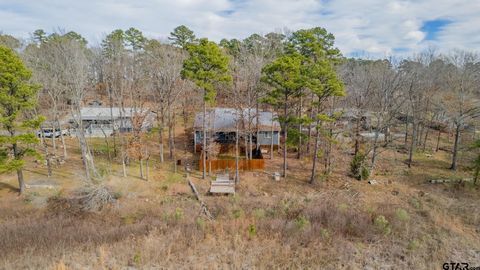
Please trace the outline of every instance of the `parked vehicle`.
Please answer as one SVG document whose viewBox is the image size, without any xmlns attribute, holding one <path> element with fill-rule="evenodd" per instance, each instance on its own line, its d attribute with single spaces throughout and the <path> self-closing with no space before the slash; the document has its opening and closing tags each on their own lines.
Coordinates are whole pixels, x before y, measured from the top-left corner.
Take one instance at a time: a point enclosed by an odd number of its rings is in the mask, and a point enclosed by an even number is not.
<svg viewBox="0 0 480 270">
<path fill-rule="evenodd" d="M 48 128 L 44 128 L 41 130 L 37 131 L 37 136 L 39 137 L 52 138 L 53 136 L 56 138 L 62 136 L 60 135 L 66 136 L 70 136 L 70 134 L 69 130 L 65 129 L 61 130 L 57 128 L 57 129 Z M 43 129 L 43 133 L 42 135 L 42 131 Z"/>
</svg>

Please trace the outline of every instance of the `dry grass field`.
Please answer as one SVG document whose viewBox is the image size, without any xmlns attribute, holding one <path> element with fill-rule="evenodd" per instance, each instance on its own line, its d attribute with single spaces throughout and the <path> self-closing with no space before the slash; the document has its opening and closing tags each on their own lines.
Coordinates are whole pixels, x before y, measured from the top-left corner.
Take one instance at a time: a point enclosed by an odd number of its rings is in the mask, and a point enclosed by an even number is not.
<svg viewBox="0 0 480 270">
<path fill-rule="evenodd" d="M 182 167 L 174 174 L 172 162 L 161 164 L 155 159 L 151 162 L 149 182 L 138 178 L 138 164 L 131 164 L 127 178 L 121 177 L 121 166 L 108 165 L 104 155 L 96 154 L 98 167 L 104 177 L 98 181 L 110 190 L 116 199 L 115 203 L 97 212 L 80 211 L 71 199 L 84 184 L 83 175 L 75 140 L 71 139 L 69 144 L 71 156 L 67 163 L 56 167 L 51 178 L 47 178 L 45 166 L 29 164 L 25 172 L 27 184 L 52 184 L 54 189 L 30 188 L 24 196 L 17 196 L 15 175 L 2 175 L 0 179 L 0 269 L 279 269 L 440 269 L 445 262 L 467 262 L 473 265 L 480 265 L 480 189 L 470 183 L 429 184 L 430 179 L 455 179 L 468 177 L 468 173 L 461 170 L 455 173 L 448 170 L 449 153 L 440 151 L 430 156 L 420 152 L 416 154 L 414 168 L 408 169 L 404 162 L 406 155 L 395 149 L 383 149 L 374 177 L 378 183 L 374 185 L 348 177 L 348 169 L 351 156 L 340 148 L 335 154 L 333 173 L 327 177 L 320 177 L 315 185 L 307 184 L 311 161 L 290 158 L 290 177 L 277 183 L 270 175 L 279 169 L 283 158 L 277 154 L 273 160 L 267 160 L 267 168 L 261 172 L 241 172 L 241 181 L 234 196 L 207 196 L 209 181 L 201 179 L 199 171 L 192 172 L 191 178 L 215 219 L 209 220 L 201 213 L 199 204 L 187 183 Z"/>
</svg>

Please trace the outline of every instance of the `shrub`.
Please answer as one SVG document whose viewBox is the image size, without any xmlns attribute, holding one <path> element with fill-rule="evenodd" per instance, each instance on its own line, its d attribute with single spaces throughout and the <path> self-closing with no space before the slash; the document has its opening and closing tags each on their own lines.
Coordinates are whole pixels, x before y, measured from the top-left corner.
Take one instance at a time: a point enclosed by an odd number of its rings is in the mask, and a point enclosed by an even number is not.
<svg viewBox="0 0 480 270">
<path fill-rule="evenodd" d="M 347 211 L 349 207 L 346 203 L 342 203 L 338 205 L 338 209 L 343 212 Z"/>
<path fill-rule="evenodd" d="M 414 239 L 410 241 L 407 247 L 408 250 L 412 251 L 418 249 L 420 245 L 418 240 Z"/>
<path fill-rule="evenodd" d="M 127 215 L 122 217 L 121 217 L 123 224 L 129 225 L 130 224 L 134 224 L 136 221 L 136 216 L 134 215 Z"/>
<path fill-rule="evenodd" d="M 305 216 L 301 215 L 295 220 L 295 223 L 297 227 L 299 230 L 303 230 L 310 226 L 310 222 Z"/>
<path fill-rule="evenodd" d="M 235 204 L 239 202 L 240 201 L 240 197 L 239 197 L 238 193 L 236 193 L 232 196 L 229 196 L 229 199 L 232 204 Z"/>
<path fill-rule="evenodd" d="M 182 209 L 180 208 L 176 208 L 175 211 L 174 216 L 175 220 L 178 220 L 176 221 L 183 219 L 184 213 Z"/>
<path fill-rule="evenodd" d="M 117 191 L 113 193 L 113 197 L 116 201 L 117 200 L 123 197 L 123 196 L 122 192 L 118 191 Z"/>
<path fill-rule="evenodd" d="M 414 198 L 412 198 L 409 200 L 410 206 L 411 204 L 414 208 L 419 209 L 421 208 L 421 203 L 418 199 Z"/>
<path fill-rule="evenodd" d="M 197 217 L 196 222 L 197 227 L 202 230 L 205 228 L 205 222 L 203 218 Z"/>
<path fill-rule="evenodd" d="M 248 227 L 248 232 L 249 238 L 252 238 L 256 236 L 257 232 L 257 230 L 255 224 L 250 224 Z"/>
<path fill-rule="evenodd" d="M 110 175 L 110 168 L 103 165 L 101 165 L 97 167 L 97 170 L 98 176 L 101 180 L 102 179 Z"/>
<path fill-rule="evenodd" d="M 277 208 L 267 208 L 266 212 L 265 210 L 265 215 L 268 217 L 272 218 L 276 218 L 279 214 L 279 212 Z"/>
<path fill-rule="evenodd" d="M 260 219 L 264 218 L 266 215 L 266 214 L 265 210 L 261 208 L 257 208 L 256 210 L 255 208 L 253 215 L 254 213 L 255 218 Z"/>
<path fill-rule="evenodd" d="M 401 221 L 406 221 L 410 219 L 410 218 L 406 210 L 401 208 L 400 208 L 396 210 L 396 215 L 397 219 L 399 219 Z"/>
<path fill-rule="evenodd" d="M 370 172 L 367 166 L 366 165 L 366 157 L 368 157 L 364 154 L 359 152 L 353 158 L 350 165 L 350 171 L 352 176 L 358 180 L 366 180 L 370 177 Z"/>
<path fill-rule="evenodd" d="M 380 215 L 375 218 L 374 223 L 375 227 L 385 235 L 387 235 L 391 233 L 391 228 L 389 223 L 387 219 L 382 215 Z"/>
<path fill-rule="evenodd" d="M 139 265 L 141 262 L 141 256 L 138 252 L 134 255 L 133 260 L 133 262 L 137 265 Z"/>
<path fill-rule="evenodd" d="M 36 195 L 35 193 L 31 193 L 26 195 L 25 195 L 23 199 L 24 202 L 28 204 L 33 202 L 34 199 Z"/>
<path fill-rule="evenodd" d="M 232 212 L 232 216 L 236 219 L 237 219 L 243 216 L 243 211 L 240 209 L 234 209 Z"/>
<path fill-rule="evenodd" d="M 322 239 L 326 240 L 330 238 L 330 234 L 328 230 L 329 229 L 321 228 L 320 230 L 320 234 L 322 238 Z"/>
</svg>

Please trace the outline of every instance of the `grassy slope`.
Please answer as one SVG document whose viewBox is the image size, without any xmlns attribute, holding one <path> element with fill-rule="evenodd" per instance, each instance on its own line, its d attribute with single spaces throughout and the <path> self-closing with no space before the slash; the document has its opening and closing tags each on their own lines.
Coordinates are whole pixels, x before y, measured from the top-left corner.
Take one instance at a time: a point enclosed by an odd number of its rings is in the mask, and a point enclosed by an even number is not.
<svg viewBox="0 0 480 270">
<path fill-rule="evenodd" d="M 48 182 L 57 183 L 60 188 L 53 190 L 30 189 L 24 197 L 18 197 L 15 192 L 16 182 L 14 175 L 4 176 L 0 179 L 0 269 L 22 268 L 33 269 L 55 267 L 72 269 L 95 268 L 121 269 L 130 266 L 141 268 L 275 268 L 376 269 L 382 267 L 396 269 L 439 269 L 444 262 L 454 261 L 475 263 L 480 261 L 480 210 L 477 206 L 479 195 L 478 187 L 455 184 L 427 184 L 426 180 L 438 178 L 457 178 L 467 176 L 463 171 L 455 173 L 447 170 L 449 156 L 444 152 L 435 153 L 431 158 L 419 152 L 415 157 L 416 163 L 412 169 L 407 169 L 403 161 L 407 156 L 392 149 L 382 152 L 374 178 L 380 182 L 377 186 L 349 179 L 346 170 L 351 157 L 339 150 L 335 153 L 334 170 L 329 178 L 320 178 L 316 185 L 309 185 L 306 181 L 310 167 L 309 160 L 290 159 L 291 177 L 285 181 L 275 182 L 266 174 L 259 172 L 243 173 L 235 196 L 203 196 L 216 221 L 206 221 L 183 176 L 172 172 L 172 166 L 153 160 L 149 182 L 138 179 L 138 165 L 131 164 L 128 178 L 121 178 L 121 166 L 107 164 L 105 157 L 98 153 L 97 160 L 106 175 L 103 181 L 120 197 L 117 204 L 101 213 L 74 215 L 65 208 L 48 208 L 47 197 L 67 197 L 82 184 L 82 172 L 77 152 L 73 151 L 69 162 L 54 169 L 54 175 Z M 27 182 L 46 180 L 45 167 L 31 165 L 26 173 Z M 191 176 L 202 195 L 208 190 L 208 182 L 199 178 L 199 172 Z M 279 170 L 282 158 L 278 156 L 268 162 L 267 173 Z M 76 147 L 73 140 L 70 147 Z"/>
</svg>

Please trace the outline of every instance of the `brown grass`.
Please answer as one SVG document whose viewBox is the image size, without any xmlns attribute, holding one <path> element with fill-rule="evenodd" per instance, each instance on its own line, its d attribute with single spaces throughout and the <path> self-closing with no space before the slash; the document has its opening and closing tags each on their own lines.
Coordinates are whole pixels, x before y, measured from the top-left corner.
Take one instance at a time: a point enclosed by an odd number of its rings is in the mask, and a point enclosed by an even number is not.
<svg viewBox="0 0 480 270">
<path fill-rule="evenodd" d="M 454 173 L 446 169 L 449 156 L 441 151 L 430 158 L 420 153 L 416 157 L 415 166 L 409 170 L 403 162 L 407 156 L 390 148 L 382 152 L 374 177 L 380 184 L 373 185 L 350 179 L 344 166 L 352 157 L 340 148 L 335 151 L 335 165 L 331 175 L 319 178 L 315 186 L 307 183 L 310 166 L 309 159 L 296 160 L 293 153 L 289 160 L 291 176 L 285 181 L 276 182 L 271 179 L 271 174 L 279 170 L 282 160 L 280 156 L 266 162 L 265 171 L 242 172 L 236 196 L 206 196 L 210 181 L 200 179 L 198 172 L 193 172 L 192 179 L 215 219 L 209 222 L 203 215 L 183 176 L 172 172 L 172 163 L 159 164 L 154 159 L 149 181 L 139 180 L 137 164 L 130 165 L 128 179 L 120 177 L 121 168 L 114 163 L 102 183 L 118 198 L 117 202 L 96 213 L 85 212 L 72 201 L 78 189 L 84 186 L 78 155 L 73 155 L 71 161 L 54 170 L 54 175 L 50 180 L 62 186 L 59 190 L 29 190 L 26 195 L 20 197 L 15 194 L 16 182 L 13 174 L 0 179 L 0 269 L 123 269 L 127 268 L 150 269 L 166 268 L 173 269 L 359 269 L 438 269 L 446 261 L 464 261 L 472 263 L 480 261 L 480 208 L 476 207 L 480 198 L 478 187 L 466 184 L 426 184 L 427 180 L 437 177 L 451 178 L 467 176 L 465 171 Z M 45 168 L 39 166 L 26 172 L 27 182 L 33 179 L 44 179 Z M 105 166 L 105 159 L 98 155 L 97 161 Z"/>
</svg>

